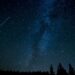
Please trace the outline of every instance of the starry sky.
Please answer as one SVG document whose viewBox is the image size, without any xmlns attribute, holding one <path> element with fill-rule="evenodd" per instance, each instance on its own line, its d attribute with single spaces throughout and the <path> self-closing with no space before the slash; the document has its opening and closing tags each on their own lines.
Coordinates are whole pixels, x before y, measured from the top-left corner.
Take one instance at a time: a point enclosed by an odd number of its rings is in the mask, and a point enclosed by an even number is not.
<svg viewBox="0 0 75 75">
<path fill-rule="evenodd" d="M 67 68 L 69 63 L 71 63 L 75 68 L 75 4 L 74 6 L 75 2 L 74 0 L 0 0 L 0 69 L 5 70 L 10 70 L 23 71 L 27 71 L 48 70 L 51 63 L 54 66 L 55 70 L 57 66 L 60 61 L 66 69 Z"/>
</svg>

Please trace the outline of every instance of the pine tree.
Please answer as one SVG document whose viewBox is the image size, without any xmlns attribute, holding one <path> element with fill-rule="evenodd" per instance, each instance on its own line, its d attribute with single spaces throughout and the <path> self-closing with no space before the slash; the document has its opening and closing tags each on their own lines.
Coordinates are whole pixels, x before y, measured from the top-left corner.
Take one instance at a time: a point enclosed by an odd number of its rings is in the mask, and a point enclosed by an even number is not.
<svg viewBox="0 0 75 75">
<path fill-rule="evenodd" d="M 75 73 L 74 69 L 70 63 L 69 65 L 69 75 L 75 75 Z"/>
<path fill-rule="evenodd" d="M 57 70 L 57 75 L 68 75 L 66 71 L 63 67 L 61 63 L 60 62 Z"/>
<path fill-rule="evenodd" d="M 51 64 L 50 69 L 50 75 L 55 75 L 54 71 L 53 70 L 53 66 Z"/>
</svg>

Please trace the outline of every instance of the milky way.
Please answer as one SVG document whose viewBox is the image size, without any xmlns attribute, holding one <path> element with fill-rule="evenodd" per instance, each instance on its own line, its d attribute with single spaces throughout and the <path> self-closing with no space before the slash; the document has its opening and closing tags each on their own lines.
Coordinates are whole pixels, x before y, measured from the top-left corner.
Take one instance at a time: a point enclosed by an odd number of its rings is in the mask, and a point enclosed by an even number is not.
<svg viewBox="0 0 75 75">
<path fill-rule="evenodd" d="M 0 3 L 0 69 L 7 70 L 13 70 L 26 71 L 43 70 L 48 70 L 48 69 L 51 63 L 52 65 L 53 63 L 55 70 L 59 62 L 61 62 L 65 68 L 67 68 L 69 63 L 71 63 L 75 68 L 75 21 L 74 23 L 75 15 L 75 2 L 70 0 L 69 1 L 65 0 L 11 0 L 5 1 L 7 0 L 1 0 Z"/>
</svg>

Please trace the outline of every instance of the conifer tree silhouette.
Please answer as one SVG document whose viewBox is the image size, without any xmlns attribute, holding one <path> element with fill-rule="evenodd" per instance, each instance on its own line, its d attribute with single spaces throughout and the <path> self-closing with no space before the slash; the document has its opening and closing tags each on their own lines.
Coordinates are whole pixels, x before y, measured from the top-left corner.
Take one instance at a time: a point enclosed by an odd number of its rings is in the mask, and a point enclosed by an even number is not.
<svg viewBox="0 0 75 75">
<path fill-rule="evenodd" d="M 55 75 L 55 73 L 54 73 L 52 64 L 51 63 L 50 70 L 50 75 Z"/>
<path fill-rule="evenodd" d="M 57 75 L 68 75 L 66 71 L 63 67 L 61 63 L 60 62 L 57 70 Z"/>
<path fill-rule="evenodd" d="M 75 73 L 74 69 L 70 63 L 69 65 L 69 75 L 75 75 Z"/>
</svg>

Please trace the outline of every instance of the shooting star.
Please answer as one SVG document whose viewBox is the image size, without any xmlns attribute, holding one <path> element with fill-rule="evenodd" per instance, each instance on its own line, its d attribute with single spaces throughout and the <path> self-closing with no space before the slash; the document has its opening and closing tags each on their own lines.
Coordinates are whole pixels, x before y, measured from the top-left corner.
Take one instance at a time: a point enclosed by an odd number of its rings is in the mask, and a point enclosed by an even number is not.
<svg viewBox="0 0 75 75">
<path fill-rule="evenodd" d="M 10 18 L 11 17 L 7 17 L 0 25 L 0 27 L 4 25 Z"/>
</svg>

